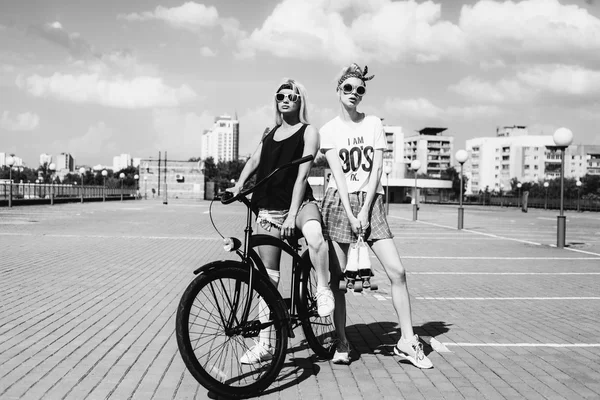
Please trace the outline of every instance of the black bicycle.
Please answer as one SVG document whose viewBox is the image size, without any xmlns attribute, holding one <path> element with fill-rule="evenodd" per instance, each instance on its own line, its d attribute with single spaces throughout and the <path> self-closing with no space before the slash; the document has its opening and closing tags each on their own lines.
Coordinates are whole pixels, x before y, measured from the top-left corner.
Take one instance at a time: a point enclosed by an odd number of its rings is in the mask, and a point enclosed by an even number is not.
<svg viewBox="0 0 600 400">
<path fill-rule="evenodd" d="M 221 202 L 226 205 L 238 200 L 247 206 L 247 213 L 243 244 L 238 238 L 224 238 L 224 250 L 238 253 L 241 260 L 224 260 L 211 262 L 193 271 L 197 276 L 188 286 L 181 298 L 176 318 L 176 329 L 179 351 L 187 368 L 196 380 L 207 389 L 221 395 L 238 398 L 255 396 L 271 385 L 281 371 L 285 360 L 289 336 L 293 339 L 295 327 L 302 326 L 307 345 L 321 358 L 331 358 L 336 342 L 332 316 L 320 317 L 317 312 L 316 289 L 316 273 L 306 250 L 302 252 L 296 238 L 286 241 L 266 235 L 252 235 L 253 213 L 247 196 L 281 170 L 313 160 L 312 154 L 278 168 L 251 188 L 243 189 L 237 196 L 226 191 L 221 197 Z M 291 296 L 285 300 L 269 279 L 264 265 L 255 248 L 263 245 L 276 246 L 291 257 Z M 260 341 L 269 341 L 271 359 L 254 364 L 242 363 L 242 357 Z"/>
</svg>

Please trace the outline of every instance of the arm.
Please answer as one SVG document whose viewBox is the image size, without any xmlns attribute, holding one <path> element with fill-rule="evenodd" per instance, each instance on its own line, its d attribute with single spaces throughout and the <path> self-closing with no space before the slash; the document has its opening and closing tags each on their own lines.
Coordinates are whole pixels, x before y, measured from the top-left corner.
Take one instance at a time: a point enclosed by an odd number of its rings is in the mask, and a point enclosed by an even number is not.
<svg viewBox="0 0 600 400">
<path fill-rule="evenodd" d="M 232 192 L 234 196 L 238 194 L 243 187 L 248 178 L 252 176 L 259 164 L 262 151 L 262 139 L 256 150 L 248 160 L 244 166 L 239 178 L 234 187 L 226 189 L 226 191 Z"/>
<path fill-rule="evenodd" d="M 309 173 L 313 162 L 306 162 L 298 166 L 298 174 L 294 186 L 288 215 L 282 226 L 282 233 L 285 235 L 292 235 L 296 226 L 296 218 L 300 207 L 303 201 Z M 304 148 L 302 156 L 313 155 L 315 158 L 319 145 L 319 141 L 317 132 L 315 128 L 309 125 L 304 132 Z"/>
<path fill-rule="evenodd" d="M 357 217 L 361 221 L 361 226 L 365 228 L 369 226 L 370 212 L 373 201 L 375 199 L 377 188 L 381 179 L 383 168 L 383 149 L 376 149 L 374 152 L 373 166 L 369 174 L 369 181 L 367 185 L 367 192 L 364 203 Z"/>
<path fill-rule="evenodd" d="M 336 153 L 335 149 L 331 148 L 326 150 L 325 155 L 332 172 L 333 177 L 336 183 L 341 201 L 351 225 L 353 232 L 358 235 L 358 233 L 361 228 L 360 222 L 354 215 L 351 208 L 347 186 L 345 178 L 340 161 Z"/>
</svg>

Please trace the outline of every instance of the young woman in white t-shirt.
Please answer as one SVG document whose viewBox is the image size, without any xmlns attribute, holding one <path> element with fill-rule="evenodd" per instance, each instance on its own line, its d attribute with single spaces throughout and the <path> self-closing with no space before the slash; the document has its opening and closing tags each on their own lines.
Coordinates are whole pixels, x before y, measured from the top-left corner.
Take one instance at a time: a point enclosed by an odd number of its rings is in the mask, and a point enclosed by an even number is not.
<svg viewBox="0 0 600 400">
<path fill-rule="evenodd" d="M 345 335 L 346 311 L 344 294 L 335 286 L 343 276 L 341 266 L 345 266 L 350 244 L 356 242 L 358 235 L 362 235 L 381 263 L 391 281 L 392 298 L 401 328 L 401 337 L 394 349 L 395 353 L 420 368 L 431 368 L 432 364 L 423 351 L 422 345 L 412 326 L 411 309 L 405 271 L 387 221 L 383 199 L 384 192 L 381 182 L 383 159 L 383 152 L 386 147 L 385 132 L 380 118 L 356 110 L 366 93 L 366 82 L 374 77 L 367 75 L 367 66 L 362 71 L 356 63 L 341 70 L 336 89 L 340 105 L 339 115 L 320 128 L 320 148 L 326 157 L 332 173 L 322 205 L 322 211 L 325 228 L 324 235 L 331 243 L 334 251 L 330 251 L 331 256 L 332 286 L 336 300 L 334 316 L 339 342 L 333 359 L 333 363 L 346 364 L 350 362 L 350 346 Z"/>
</svg>

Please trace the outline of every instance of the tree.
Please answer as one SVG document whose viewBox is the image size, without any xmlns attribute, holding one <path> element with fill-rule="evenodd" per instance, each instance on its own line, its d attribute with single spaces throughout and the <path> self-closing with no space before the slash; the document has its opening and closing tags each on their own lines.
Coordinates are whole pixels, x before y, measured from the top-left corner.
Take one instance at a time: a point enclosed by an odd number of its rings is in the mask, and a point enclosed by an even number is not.
<svg viewBox="0 0 600 400">
<path fill-rule="evenodd" d="M 460 185 L 460 174 L 454 167 L 450 167 L 443 171 L 441 175 L 443 179 L 452 181 L 452 191 L 457 198 L 459 198 L 461 192 Z M 462 193 L 465 193 L 465 190 L 468 178 L 463 175 L 463 184 Z"/>
</svg>

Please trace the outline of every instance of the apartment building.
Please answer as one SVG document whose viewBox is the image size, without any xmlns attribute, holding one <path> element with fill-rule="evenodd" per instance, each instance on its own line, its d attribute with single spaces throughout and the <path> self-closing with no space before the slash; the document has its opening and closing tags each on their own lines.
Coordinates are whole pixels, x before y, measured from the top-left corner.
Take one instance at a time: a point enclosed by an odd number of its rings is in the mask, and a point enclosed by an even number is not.
<svg viewBox="0 0 600 400">
<path fill-rule="evenodd" d="M 201 158 L 205 159 L 212 156 L 216 162 L 221 161 L 229 161 L 238 160 L 239 156 L 239 121 L 227 115 L 216 117 L 212 129 L 204 131 L 202 138 Z"/>
<path fill-rule="evenodd" d="M 128 154 L 124 153 L 113 157 L 113 164 L 112 169 L 116 172 L 129 167 L 132 166 L 132 158 L 130 154 Z"/>
<path fill-rule="evenodd" d="M 448 168 L 454 164 L 454 159 L 453 144 L 454 138 L 451 136 L 442 136 L 442 134 L 448 128 L 434 127 L 426 127 L 418 131 L 418 134 L 404 138 L 403 155 L 407 169 L 413 160 L 420 160 L 421 166 L 417 173 L 426 174 L 436 178 L 440 178 L 443 172 Z"/>
<path fill-rule="evenodd" d="M 63 171 L 73 172 L 74 170 L 74 159 L 71 154 L 67 153 L 62 153 L 57 156 L 56 165 L 56 170 L 58 171 L 65 170 Z"/>
<path fill-rule="evenodd" d="M 386 138 L 387 148 L 383 155 L 384 159 L 384 165 L 391 165 L 391 171 L 388 178 L 404 178 L 406 169 L 404 162 L 404 134 L 401 126 L 383 125 Z"/>
<path fill-rule="evenodd" d="M 468 178 L 466 193 L 476 193 L 487 190 L 492 191 L 508 190 L 513 177 L 522 182 L 550 180 L 560 177 L 562 154 L 556 148 L 551 135 L 529 135 L 526 126 L 512 126 L 498 128 L 495 137 L 483 137 L 466 140 L 466 150 L 471 154 L 465 165 L 465 174 Z M 589 173 L 600 175 L 600 146 L 582 145 L 570 145 L 565 152 L 565 178 L 580 178 Z"/>
</svg>

